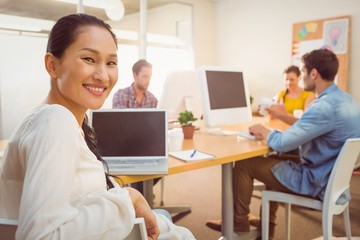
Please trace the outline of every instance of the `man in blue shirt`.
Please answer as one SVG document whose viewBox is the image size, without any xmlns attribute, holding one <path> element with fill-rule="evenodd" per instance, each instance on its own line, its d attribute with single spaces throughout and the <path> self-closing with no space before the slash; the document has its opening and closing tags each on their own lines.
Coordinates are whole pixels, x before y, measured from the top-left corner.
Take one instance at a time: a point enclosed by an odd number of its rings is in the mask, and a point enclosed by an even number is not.
<svg viewBox="0 0 360 240">
<path fill-rule="evenodd" d="M 252 195 L 254 178 L 264 182 L 267 188 L 314 197 L 323 200 L 326 185 L 331 171 L 337 157 L 347 138 L 360 138 L 360 128 L 358 124 L 360 117 L 360 109 L 349 94 L 342 91 L 333 83 L 338 70 L 338 59 L 334 53 L 325 49 L 319 49 L 306 54 L 302 58 L 301 69 L 305 90 L 314 92 L 316 98 L 296 123 L 283 132 L 269 129 L 260 124 L 255 124 L 248 129 L 250 133 L 260 139 L 264 139 L 271 148 L 280 153 L 287 152 L 299 148 L 299 162 L 268 157 L 258 157 L 236 162 L 233 171 L 234 213 L 234 230 L 240 232 L 246 232 L 250 230 L 249 207 Z M 274 230 L 276 214 L 278 204 L 273 201 L 270 205 L 270 227 Z M 213 229 L 221 230 L 221 221 L 209 221 L 206 225 Z"/>
</svg>

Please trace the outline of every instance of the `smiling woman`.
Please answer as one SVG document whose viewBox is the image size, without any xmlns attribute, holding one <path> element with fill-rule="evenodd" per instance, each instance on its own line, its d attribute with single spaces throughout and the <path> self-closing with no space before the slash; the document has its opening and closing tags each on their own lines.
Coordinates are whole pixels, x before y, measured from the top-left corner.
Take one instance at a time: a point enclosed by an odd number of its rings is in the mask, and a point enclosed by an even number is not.
<svg viewBox="0 0 360 240">
<path fill-rule="evenodd" d="M 108 25 L 96 17 L 84 14 L 73 14 L 61 18 L 54 26 L 49 37 L 45 59 L 45 67 L 51 79 L 50 91 L 44 102 L 31 113 L 23 122 L 10 140 L 4 155 L 3 164 L 0 174 L 0 194 L 2 198 L 0 205 L 0 218 L 18 219 L 16 239 L 36 239 L 45 238 L 68 239 L 124 239 L 132 230 L 136 216 L 144 218 L 149 239 L 195 239 L 187 229 L 176 226 L 165 217 L 154 214 L 144 198 L 139 192 L 131 188 L 123 188 L 117 185 L 113 178 L 105 172 L 103 162 L 96 145 L 95 134 L 88 124 L 86 113 L 87 109 L 99 109 L 102 105 L 118 79 L 117 60 L 117 47 L 115 37 Z"/>
<path fill-rule="evenodd" d="M 46 68 L 51 78 L 51 90 L 45 102 L 49 104 L 61 104 L 70 110 L 74 115 L 78 121 L 79 126 L 81 126 L 87 109 L 97 109 L 101 107 L 115 84 L 116 84 L 118 76 L 117 61 L 117 46 L 115 36 L 106 28 L 102 27 L 98 25 L 86 25 L 80 26 L 72 38 L 78 38 L 75 42 L 71 43 L 71 39 L 57 38 L 52 36 L 63 36 L 54 31 L 51 32 L 45 58 L 45 62 Z M 60 27 L 54 29 L 58 31 L 64 31 L 71 21 L 69 18 L 68 22 L 64 21 Z M 55 44 L 60 42 L 59 47 Z"/>
</svg>

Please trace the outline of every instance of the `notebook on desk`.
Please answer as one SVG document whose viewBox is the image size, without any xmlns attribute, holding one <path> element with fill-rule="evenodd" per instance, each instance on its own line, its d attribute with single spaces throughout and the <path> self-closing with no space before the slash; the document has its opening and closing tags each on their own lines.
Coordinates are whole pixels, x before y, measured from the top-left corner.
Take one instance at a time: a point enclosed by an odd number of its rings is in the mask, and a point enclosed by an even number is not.
<svg viewBox="0 0 360 240">
<path fill-rule="evenodd" d="M 107 162 L 109 169 L 109 173 L 117 175 L 141 175 L 164 174 L 168 172 L 167 130 L 167 115 L 166 110 L 158 109 L 102 109 L 90 112 L 89 120 L 90 124 L 95 130 L 99 149 L 103 158 Z"/>
</svg>

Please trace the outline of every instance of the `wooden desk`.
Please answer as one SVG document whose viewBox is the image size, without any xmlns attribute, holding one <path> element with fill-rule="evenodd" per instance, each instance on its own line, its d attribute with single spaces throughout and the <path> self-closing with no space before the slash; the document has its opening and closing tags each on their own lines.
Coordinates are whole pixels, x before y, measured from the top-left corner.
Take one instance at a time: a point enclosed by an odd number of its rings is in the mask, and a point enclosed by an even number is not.
<svg viewBox="0 0 360 240">
<path fill-rule="evenodd" d="M 164 175 L 138 175 L 120 176 L 123 183 L 126 184 L 148 180 L 160 177 L 208 167 L 228 163 L 253 157 L 268 153 L 270 150 L 263 141 L 250 141 L 246 139 L 235 136 L 222 136 L 196 133 L 193 139 L 184 139 L 182 147 L 183 150 L 194 149 L 216 156 L 216 159 L 194 162 L 184 162 L 169 155 L 169 167 L 168 174 Z M 225 126 L 221 129 L 227 130 L 248 131 L 248 127 L 256 123 L 261 123 L 270 128 L 284 130 L 289 126 L 279 120 L 267 120 L 262 117 L 253 117 L 253 122 L 246 124 Z"/>
<path fill-rule="evenodd" d="M 169 168 L 168 175 L 204 168 L 216 165 L 222 165 L 222 222 L 223 226 L 222 230 L 223 240 L 255 238 L 257 233 L 253 233 L 238 235 L 233 232 L 233 204 L 232 181 L 232 176 L 233 162 L 265 154 L 270 151 L 269 147 L 262 141 L 249 140 L 235 136 L 224 136 L 196 133 L 193 139 L 189 140 L 183 140 L 183 150 L 194 149 L 216 156 L 214 160 L 207 160 L 195 162 L 185 162 L 169 156 Z M 222 127 L 225 130 L 248 131 L 248 127 L 256 123 L 261 123 L 270 128 L 274 128 L 282 130 L 289 126 L 277 120 L 268 120 L 261 117 L 254 117 L 252 123 L 237 125 Z M 144 195 L 151 206 L 152 200 L 152 179 L 163 175 L 150 175 L 146 176 L 122 176 L 123 183 L 129 183 L 147 180 L 144 185 Z"/>
</svg>

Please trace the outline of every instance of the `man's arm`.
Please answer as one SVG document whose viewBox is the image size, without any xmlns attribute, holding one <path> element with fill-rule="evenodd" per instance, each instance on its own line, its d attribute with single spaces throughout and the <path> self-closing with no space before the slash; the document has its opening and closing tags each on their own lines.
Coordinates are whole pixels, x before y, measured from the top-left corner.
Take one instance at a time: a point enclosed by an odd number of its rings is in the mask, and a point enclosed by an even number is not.
<svg viewBox="0 0 360 240">
<path fill-rule="evenodd" d="M 266 140 L 271 131 L 267 128 L 261 124 L 256 124 L 249 127 L 249 132 L 250 134 L 255 136 L 257 140 L 261 140 L 262 139 Z"/>
</svg>

